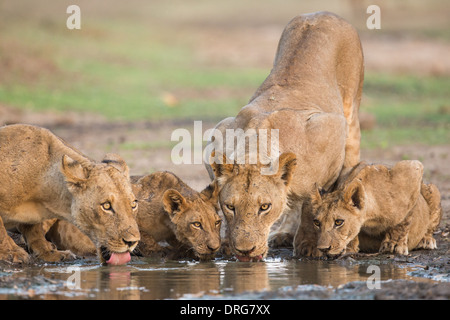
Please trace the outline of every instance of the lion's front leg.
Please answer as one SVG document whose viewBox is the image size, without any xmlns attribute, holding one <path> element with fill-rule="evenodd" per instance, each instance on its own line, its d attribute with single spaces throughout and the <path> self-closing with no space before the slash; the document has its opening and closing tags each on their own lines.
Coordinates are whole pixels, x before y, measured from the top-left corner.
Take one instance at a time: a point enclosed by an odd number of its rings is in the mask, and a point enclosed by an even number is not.
<svg viewBox="0 0 450 320">
<path fill-rule="evenodd" d="M 29 251 L 33 253 L 40 259 L 50 262 L 55 262 L 67 260 L 71 260 L 76 258 L 74 254 L 68 250 L 64 251 L 59 251 L 53 244 L 46 240 L 44 231 L 42 223 L 32 225 L 24 224 L 18 225 L 18 229 L 22 234 L 27 244 Z"/>
<path fill-rule="evenodd" d="M 15 263 L 29 263 L 29 256 L 27 252 L 22 248 L 16 244 L 12 238 L 8 235 L 3 223 L 1 216 L 0 217 L 0 261 L 9 261 Z"/>
<path fill-rule="evenodd" d="M 302 203 L 297 203 L 291 207 L 293 208 L 287 208 L 284 212 L 281 217 L 281 222 L 278 228 L 274 231 L 269 234 L 269 246 L 273 248 L 288 247 L 293 247 L 294 237 L 297 232 L 301 219 L 301 211 Z"/>
<path fill-rule="evenodd" d="M 379 252 L 384 253 L 395 253 L 403 255 L 409 255 L 408 244 L 408 235 L 410 230 L 412 219 L 412 214 L 409 214 L 401 223 L 395 226 L 386 232 L 385 238 L 382 242 L 380 247 Z"/>
<path fill-rule="evenodd" d="M 356 253 L 360 252 L 359 251 L 359 237 L 357 236 L 347 244 L 346 251 L 347 254 Z"/>
<path fill-rule="evenodd" d="M 345 146 L 345 151 L 344 168 L 349 168 L 353 167 L 359 163 L 360 159 L 360 138 L 361 140 L 360 126 L 358 112 L 359 114 L 359 101 L 355 104 L 349 104 L 352 106 L 343 106 L 353 111 L 348 113 L 350 114 L 345 114 L 347 123 L 347 130 Z"/>
<path fill-rule="evenodd" d="M 46 239 L 52 242 L 60 250 L 69 250 L 78 256 L 82 256 L 95 255 L 97 250 L 95 246 L 91 240 L 74 225 L 67 221 L 55 219 L 57 221 L 44 221 L 44 231 L 46 235 Z"/>
<path fill-rule="evenodd" d="M 301 218 L 301 222 L 295 235 L 294 242 L 294 256 L 297 257 L 306 256 L 319 257 L 323 255 L 317 247 L 318 237 L 317 232 L 314 227 L 312 222 L 313 220 L 312 209 L 310 201 L 306 201 L 302 207 Z"/>
<path fill-rule="evenodd" d="M 170 250 L 167 248 L 160 245 L 154 238 L 154 237 L 143 231 L 141 231 L 141 239 L 137 246 L 136 251 L 143 256 L 150 256 L 156 254 L 167 254 Z"/>
</svg>

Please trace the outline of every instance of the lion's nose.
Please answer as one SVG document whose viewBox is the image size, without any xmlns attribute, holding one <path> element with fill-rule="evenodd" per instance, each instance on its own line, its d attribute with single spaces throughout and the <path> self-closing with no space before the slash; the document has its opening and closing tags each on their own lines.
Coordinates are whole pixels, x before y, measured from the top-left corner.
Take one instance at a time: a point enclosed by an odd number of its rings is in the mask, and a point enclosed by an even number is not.
<svg viewBox="0 0 450 320">
<path fill-rule="evenodd" d="M 207 247 L 211 252 L 215 252 L 218 251 L 220 246 L 214 247 L 209 246 L 211 245 L 207 245 Z"/>
<path fill-rule="evenodd" d="M 126 245 L 130 248 L 136 245 L 138 241 L 129 241 L 125 239 L 122 239 L 125 244 Z"/>
</svg>

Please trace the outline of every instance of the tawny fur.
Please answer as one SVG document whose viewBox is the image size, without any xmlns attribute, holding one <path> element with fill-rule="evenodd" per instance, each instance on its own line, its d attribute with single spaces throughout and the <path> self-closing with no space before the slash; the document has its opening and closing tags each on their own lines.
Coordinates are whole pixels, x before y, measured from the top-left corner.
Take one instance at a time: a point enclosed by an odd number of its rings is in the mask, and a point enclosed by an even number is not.
<svg viewBox="0 0 450 320">
<path fill-rule="evenodd" d="M 213 163 L 206 166 L 211 178 L 217 180 L 221 189 L 219 201 L 227 219 L 230 248 L 236 255 L 250 259 L 258 259 L 267 253 L 269 231 L 274 222 L 283 215 L 283 221 L 279 230 L 270 236 L 272 245 L 291 244 L 299 223 L 303 199 L 307 197 L 314 184 L 327 188 L 334 183 L 342 169 L 356 165 L 359 161 L 360 133 L 358 114 L 363 82 L 363 56 L 360 41 L 356 30 L 344 20 L 332 13 L 321 12 L 297 16 L 286 26 L 281 37 L 271 73 L 246 105 L 236 116 L 222 120 L 215 128 L 222 133 L 224 145 L 226 140 L 226 130 L 266 129 L 269 137 L 271 129 L 279 129 L 279 148 L 284 164 L 273 176 L 261 174 L 262 160 L 258 159 L 258 164 L 220 164 L 217 157 Z M 261 216 L 260 207 L 267 202 L 271 204 L 270 211 Z M 226 150 L 225 145 L 213 148 L 225 152 L 229 158 L 233 150 Z M 233 213 L 225 211 L 227 203 L 234 208 Z M 271 155 L 273 162 L 279 155 Z M 259 145 L 270 150 L 271 146 Z M 251 154 L 246 154 L 245 159 L 249 158 Z M 290 207 L 285 206 L 289 199 Z"/>
<path fill-rule="evenodd" d="M 18 247 L 6 233 L 5 228 L 17 228 L 24 236 L 29 250 L 44 260 L 57 261 L 73 257 L 70 253 L 57 251 L 45 239 L 41 222 L 47 219 L 58 218 L 75 224 L 93 241 L 96 247 L 112 252 L 132 251 L 140 238 L 132 205 L 135 199 L 132 192 L 126 164 L 119 156 L 110 154 L 106 156 L 102 163 L 98 163 L 85 156 L 46 129 L 28 125 L 12 125 L 0 128 L 0 175 L 2 183 L 0 189 L 0 259 L 16 262 L 29 262 L 29 256 L 22 248 Z M 107 201 L 113 210 L 106 212 L 101 206 Z"/>
<path fill-rule="evenodd" d="M 136 176 L 131 178 L 133 191 L 139 202 L 137 221 L 141 236 L 141 240 L 137 247 L 138 254 L 149 256 L 156 253 L 163 253 L 168 254 L 169 258 L 188 257 L 197 257 L 203 260 L 212 259 L 220 247 L 220 234 L 221 220 L 217 212 L 217 189 L 213 183 L 200 192 L 193 190 L 174 174 L 169 172 L 156 172 L 145 176 Z M 60 220 L 57 225 L 53 225 L 47 236 L 61 249 L 70 250 L 78 255 L 85 255 L 91 253 L 94 249 L 92 242 L 78 231 L 76 227 Z M 168 242 L 172 247 L 163 247 L 159 243 L 163 241 Z"/>
<path fill-rule="evenodd" d="M 296 256 L 320 256 L 324 254 L 330 256 L 337 256 L 344 253 L 363 252 L 386 252 L 407 255 L 411 250 L 420 248 L 429 249 L 436 249 L 436 242 L 432 235 L 439 223 L 442 216 L 442 211 L 440 203 L 440 193 L 435 185 L 422 183 L 423 165 L 418 161 L 400 161 L 392 168 L 382 165 L 369 165 L 361 163 L 344 173 L 337 183 L 334 190 L 328 193 L 322 194 L 318 191 L 312 195 L 310 204 L 304 210 L 301 224 L 295 237 L 294 248 Z"/>
</svg>

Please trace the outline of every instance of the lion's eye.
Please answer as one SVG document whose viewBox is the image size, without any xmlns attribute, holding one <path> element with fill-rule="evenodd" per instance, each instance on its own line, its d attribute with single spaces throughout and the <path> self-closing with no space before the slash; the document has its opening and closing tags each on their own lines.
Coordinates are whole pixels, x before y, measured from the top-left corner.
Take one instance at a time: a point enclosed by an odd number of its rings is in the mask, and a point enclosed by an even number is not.
<svg viewBox="0 0 450 320">
<path fill-rule="evenodd" d="M 222 221 L 223 220 L 217 220 L 215 223 L 215 225 L 216 227 L 221 225 Z"/>
<path fill-rule="evenodd" d="M 235 209 L 236 208 L 232 205 L 226 204 L 226 208 L 231 211 L 234 211 Z"/>
<path fill-rule="evenodd" d="M 200 222 L 193 222 L 192 225 L 194 227 L 200 229 L 202 226 Z"/>
<path fill-rule="evenodd" d="M 112 210 L 112 207 L 110 202 L 106 202 L 101 205 L 103 210 L 110 211 Z"/>
<path fill-rule="evenodd" d="M 343 225 L 344 224 L 344 220 L 342 219 L 338 219 L 336 220 L 335 221 L 335 226 L 336 226 L 338 227 Z"/>
<path fill-rule="evenodd" d="M 260 212 L 268 211 L 271 207 L 271 204 L 269 203 L 264 203 L 266 204 L 262 204 L 260 207 Z"/>
<path fill-rule="evenodd" d="M 314 219 L 313 222 L 314 226 L 319 227 L 320 227 L 320 221 L 316 219 Z"/>
<path fill-rule="evenodd" d="M 138 201 L 136 200 L 134 200 L 131 204 L 132 209 L 136 209 L 138 204 Z"/>
</svg>

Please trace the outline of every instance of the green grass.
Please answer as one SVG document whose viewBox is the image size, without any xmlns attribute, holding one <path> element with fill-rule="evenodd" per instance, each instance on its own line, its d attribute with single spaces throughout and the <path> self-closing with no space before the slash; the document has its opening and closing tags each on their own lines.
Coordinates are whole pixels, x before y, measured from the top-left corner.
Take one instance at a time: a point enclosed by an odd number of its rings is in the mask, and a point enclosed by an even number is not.
<svg viewBox="0 0 450 320">
<path fill-rule="evenodd" d="M 144 32 L 141 25 L 132 23 L 122 30 L 105 21 L 81 33 L 43 28 L 32 29 L 17 26 L 12 33 L 4 35 L 5 42 L 14 42 L 20 38 L 20 44 L 16 49 L 22 52 L 33 52 L 27 59 L 35 59 L 38 66 L 43 61 L 55 66 L 56 72 L 42 75 L 29 81 L 22 81 L 28 75 L 22 70 L 11 70 L 6 80 L 0 83 L 0 102 L 7 105 L 35 110 L 71 110 L 88 111 L 101 114 L 110 119 L 136 120 L 185 119 L 197 119 L 201 117 L 216 120 L 237 112 L 248 100 L 252 92 L 263 80 L 268 73 L 265 69 L 228 67 L 208 67 L 198 61 L 192 47 L 185 43 L 168 43 L 167 39 L 149 32 Z M 168 92 L 179 101 L 175 106 L 164 102 L 164 97 Z M 9 53 L 5 60 L 12 59 L 15 53 Z M 231 94 L 213 94 L 225 91 Z M 3 55 L 0 49 L 0 62 Z M 148 39 L 148 43 L 141 40 Z"/>
<path fill-rule="evenodd" d="M 417 143 L 430 145 L 437 144 L 446 144 L 450 142 L 450 90 L 450 77 L 430 77 L 405 75 L 369 74 L 365 77 L 364 93 L 365 97 L 360 109 L 376 116 L 377 126 L 374 130 L 362 132 L 362 146 L 371 148 L 376 147 L 387 148 L 397 144 L 406 144 Z"/>
<path fill-rule="evenodd" d="M 164 13 L 169 16 L 159 19 L 174 19 L 167 29 L 155 27 L 146 15 L 138 19 L 120 18 L 109 19 L 96 17 L 95 21 L 90 21 L 88 11 L 81 31 L 68 31 L 60 14 L 65 5 L 58 4 L 61 8 L 52 13 L 54 17 L 22 19 L 15 20 L 6 15 L 0 25 L 0 104 L 30 110 L 70 110 L 87 111 L 100 114 L 111 120 L 119 119 L 129 121 L 143 120 L 158 121 L 172 119 L 218 120 L 237 113 L 269 73 L 270 69 L 213 65 L 201 60 L 196 53 L 195 36 L 183 31 L 183 24 L 177 25 L 178 19 L 168 11 Z M 374 114 L 378 122 L 375 129 L 362 133 L 362 146 L 368 148 L 386 148 L 398 144 L 447 144 L 450 140 L 450 77 L 417 76 L 392 74 L 381 74 L 366 72 L 363 99 L 360 110 Z M 178 101 L 173 105 L 165 100 L 168 93 Z M 150 8 L 147 14 L 151 14 L 153 19 L 158 19 L 158 14 Z M 34 76 L 30 76 L 29 67 L 34 71 Z"/>
</svg>

